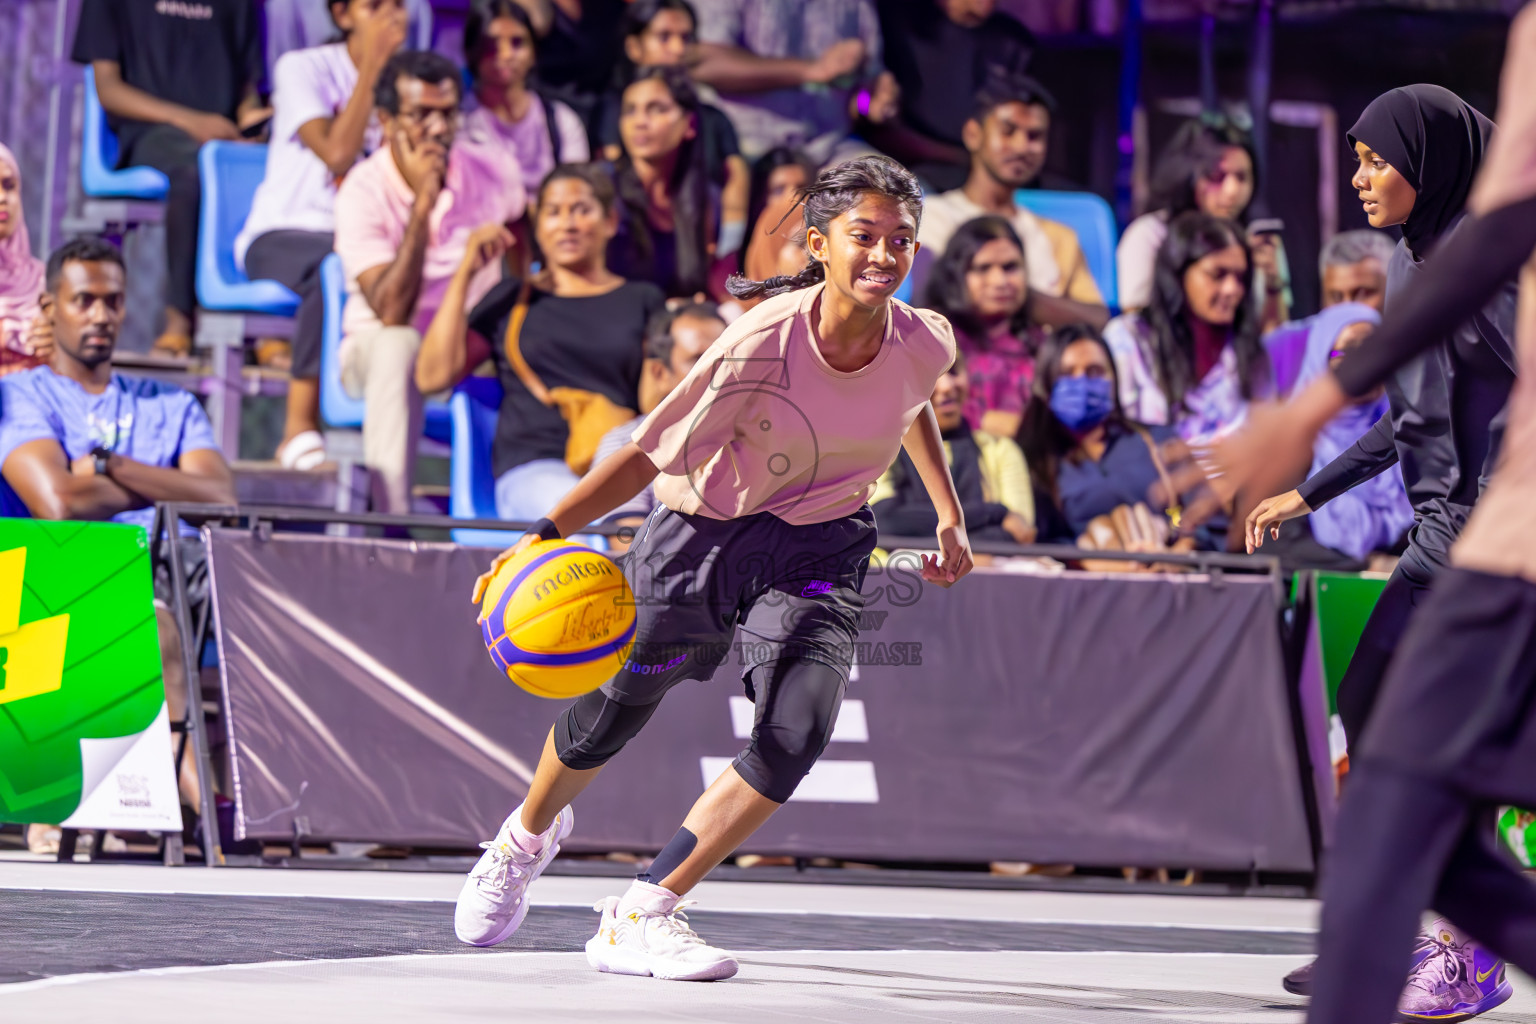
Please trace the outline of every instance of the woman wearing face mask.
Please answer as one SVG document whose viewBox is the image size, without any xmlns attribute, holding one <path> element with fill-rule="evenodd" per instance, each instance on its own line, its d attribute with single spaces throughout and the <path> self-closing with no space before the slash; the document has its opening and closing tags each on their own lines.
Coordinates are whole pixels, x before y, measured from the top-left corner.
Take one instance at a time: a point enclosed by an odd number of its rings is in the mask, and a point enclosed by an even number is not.
<svg viewBox="0 0 1536 1024">
<path fill-rule="evenodd" d="M 1032 398 L 1025 410 L 1018 437 L 1037 496 L 1037 515 L 1041 540 L 1074 543 L 1095 519 L 1112 514 L 1117 508 L 1147 503 L 1149 490 L 1165 477 L 1159 447 L 1178 436 L 1170 427 L 1141 425 L 1127 416 L 1118 398 L 1115 361 L 1105 341 L 1088 326 L 1060 328 L 1042 344 L 1037 356 Z"/>
<path fill-rule="evenodd" d="M 1029 294 L 1023 245 L 1010 222 L 1000 216 L 983 216 L 963 224 L 951 238 L 942 256 L 935 262 L 926 285 L 926 306 L 944 314 L 955 328 L 957 343 L 967 357 L 970 371 L 970 399 L 965 410 L 968 420 L 996 436 L 1011 437 L 1016 433 L 1030 392 L 1035 352 L 1045 332 L 1028 323 L 1025 307 Z"/>
<path fill-rule="evenodd" d="M 451 388 L 488 358 L 494 358 L 504 391 L 493 449 L 498 517 L 514 521 L 535 521 L 580 480 L 578 469 L 567 462 L 570 431 L 559 410 L 541 401 L 509 354 L 509 330 L 515 330 L 518 355 L 545 389 L 574 388 L 599 393 L 620 410 L 636 410 L 646 323 L 663 304 L 661 293 L 650 283 L 625 280 L 607 268 L 604 251 L 615 230 L 615 198 L 610 180 L 596 164 L 557 167 L 543 182 L 532 214 L 534 234 L 546 269 L 528 284 L 512 277 L 502 281 L 467 315 L 461 292 L 489 259 L 498 258 L 510 242 L 509 237 L 473 241 L 438 313 L 424 336 L 415 371 L 418 385 L 426 394 Z"/>
<path fill-rule="evenodd" d="M 1153 173 L 1147 211 L 1128 225 L 1117 246 L 1118 297 L 1123 311 L 1138 311 L 1153 301 L 1156 259 L 1174 217 L 1195 210 L 1219 219 L 1246 225 L 1257 182 L 1257 167 L 1251 137 L 1224 119 L 1202 119 L 1185 123 L 1160 154 Z M 1278 235 L 1268 234 L 1249 239 L 1261 278 L 1258 291 L 1273 308 L 1262 311 L 1261 320 L 1276 325 L 1285 321 L 1283 268 L 1284 262 Z"/>
<path fill-rule="evenodd" d="M 964 513 L 967 532 L 971 539 L 1010 540 L 1023 544 L 1033 543 L 1036 535 L 1032 489 L 1022 454 L 1013 439 L 972 428 L 966 412 L 971 384 L 964 354 L 957 353 L 955 362 L 938 381 L 930 398 L 945 446 L 949 469 Z M 920 537 L 934 533 L 939 517 L 909 456 L 902 453 L 878 482 L 870 503 L 882 530 L 891 536 Z"/>
<path fill-rule="evenodd" d="M 718 190 L 712 187 L 704 167 L 703 148 L 699 140 L 700 102 L 686 71 L 678 67 L 652 67 L 641 70 L 623 94 L 619 125 L 625 150 L 612 169 L 621 201 L 618 231 L 609 247 L 609 263 L 616 273 L 631 279 L 649 281 L 661 288 L 669 298 L 693 298 L 706 289 L 718 214 Z"/>
<path fill-rule="evenodd" d="M 531 194 L 557 164 L 584 163 L 591 157 L 586 130 L 579 116 L 566 104 L 540 91 L 532 83 L 537 57 L 537 35 L 527 10 L 514 0 L 474 0 L 465 19 L 464 56 L 472 78 L 476 107 L 465 118 L 464 139 L 499 155 L 501 166 L 517 169 L 527 193 Z"/>
<path fill-rule="evenodd" d="M 1175 218 L 1157 258 L 1156 284 L 1150 305 L 1141 312 L 1119 316 L 1105 328 L 1104 337 L 1115 357 L 1120 401 L 1129 417 L 1144 424 L 1174 427 L 1177 434 L 1197 452 L 1243 423 L 1251 399 L 1266 396 L 1269 386 L 1269 365 L 1252 307 L 1247 303 L 1252 277 L 1248 246 L 1241 230 L 1235 223 L 1192 211 Z"/>
</svg>

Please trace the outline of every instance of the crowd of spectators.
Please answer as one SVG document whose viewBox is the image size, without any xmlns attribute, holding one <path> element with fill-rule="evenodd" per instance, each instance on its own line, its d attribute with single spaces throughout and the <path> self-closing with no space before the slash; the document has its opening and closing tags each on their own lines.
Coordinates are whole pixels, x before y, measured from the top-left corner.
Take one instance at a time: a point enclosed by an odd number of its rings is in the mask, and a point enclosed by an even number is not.
<svg viewBox="0 0 1536 1024">
<path fill-rule="evenodd" d="M 725 277 L 794 274 L 805 265 L 796 195 L 822 165 L 878 148 L 911 165 L 927 188 L 911 301 L 941 311 L 955 326 L 960 356 L 932 395 L 973 537 L 1111 545 L 1172 543 L 1181 498 L 1149 499 L 1170 458 L 1192 457 L 1243 422 L 1252 401 L 1286 397 L 1369 330 L 1383 299 L 1387 238 L 1353 231 L 1329 242 L 1320 267 L 1327 310 L 1291 323 L 1283 225 L 1254 209 L 1258 169 L 1250 139 L 1214 114 L 1184 124 L 1156 161 L 1146 210 L 1119 236 L 1117 296 L 1101 290 L 1073 227 L 1032 213 L 1019 190 L 1045 187 L 1055 100 L 1029 73 L 1035 38 L 992 0 L 472 0 L 458 60 L 414 48 L 423 0 L 268 0 L 265 39 L 247 5 L 88 1 L 72 54 L 91 66 L 125 166 L 154 166 L 168 175 L 164 353 L 185 353 L 191 337 L 200 144 L 213 139 L 266 141 L 266 169 L 233 255 L 249 276 L 277 280 L 299 294 L 280 464 L 306 470 L 326 462 L 319 407 L 322 337 L 321 260 L 338 253 L 347 288 L 338 376 L 364 407 L 363 445 L 375 510 L 410 512 L 424 402 L 476 373 L 498 378 L 502 394 L 493 447 L 497 515 L 509 520 L 536 520 L 678 383 L 731 321 L 753 303 L 726 294 Z M 63 278 L 32 255 L 19 208 L 19 169 L 0 147 L 0 370 L 6 381 L 0 473 L 31 515 L 127 516 L 159 492 L 97 482 L 96 505 L 71 498 L 90 450 L 117 447 L 121 416 L 71 418 L 41 470 L 11 411 L 122 393 L 130 404 L 149 399 L 109 375 L 98 392 L 74 379 L 51 324 Z M 1396 471 L 1287 529 L 1294 559 L 1359 565 L 1396 546 L 1410 521 Z M 212 439 L 184 397 L 180 421 L 133 410 L 132 435 L 161 467 L 192 473 Z M 900 458 L 878 485 L 879 518 L 898 534 L 925 533 L 932 510 Z M 1327 461 L 1382 415 L 1380 395 L 1343 413 L 1320 440 L 1315 463 Z M 637 524 L 655 499 L 643 494 L 614 520 Z M 1222 522 L 1182 544 L 1222 545 Z"/>
<path fill-rule="evenodd" d="M 496 515 L 511 522 L 537 520 L 693 371 L 730 322 L 755 303 L 728 295 L 725 278 L 794 275 L 806 266 L 797 194 L 824 165 L 878 149 L 917 172 L 927 192 L 910 294 L 954 324 L 958 354 L 930 396 L 972 539 L 1156 552 L 1238 546 L 1220 518 L 1191 535 L 1178 529 L 1187 494 L 1172 494 L 1170 467 L 1243 424 L 1252 401 L 1288 398 L 1367 336 L 1379 319 L 1393 242 L 1378 231 L 1349 231 L 1326 242 L 1319 265 L 1324 309 L 1293 322 L 1282 224 L 1254 209 L 1259 168 L 1248 136 L 1213 114 L 1183 124 L 1155 162 L 1147 204 L 1118 238 L 1118 295 L 1104 292 L 1072 227 L 1031 212 L 1020 190 L 1062 187 L 1047 169 L 1056 100 L 1029 72 L 1035 37 L 993 0 L 471 0 L 457 60 L 419 48 L 428 0 L 266 0 L 262 21 L 248 3 L 85 1 L 72 57 L 90 66 L 125 167 L 153 167 L 167 174 L 164 310 L 156 352 L 181 358 L 192 348 L 200 195 L 198 149 L 211 140 L 266 142 L 266 170 L 232 254 L 248 276 L 281 282 L 300 297 L 291 343 L 257 345 L 261 361 L 292 367 L 277 462 L 298 471 L 321 468 L 322 260 L 337 253 L 346 285 L 338 377 L 364 405 L 363 448 L 375 511 L 410 512 L 425 401 L 479 372 L 502 388 L 492 450 Z M 17 160 L 0 144 L 0 514 L 149 524 L 156 501 L 234 502 L 234 473 L 191 393 L 113 371 L 113 349 L 127 310 L 127 269 L 117 249 L 96 239 L 71 240 L 44 261 L 30 249 Z M 1309 515 L 1295 492 L 1268 499 L 1292 510 L 1268 552 L 1297 567 L 1385 568 L 1414 519 L 1396 466 Z M 910 460 L 902 453 L 878 482 L 871 504 L 889 536 L 930 536 L 938 520 Z M 1365 396 L 1327 425 L 1297 483 L 1355 444 L 1387 410 L 1379 392 Z M 657 503 L 649 487 L 607 520 L 637 528 Z M 1255 496 L 1227 494 L 1213 477 L 1235 523 Z M 184 686 L 167 685 L 173 720 L 183 717 Z M 198 806 L 196 774 L 182 774 L 183 798 Z M 1081 566 L 1123 571 L 1127 564 L 1086 557 Z M 161 634 L 175 638 L 161 601 Z"/>
</svg>

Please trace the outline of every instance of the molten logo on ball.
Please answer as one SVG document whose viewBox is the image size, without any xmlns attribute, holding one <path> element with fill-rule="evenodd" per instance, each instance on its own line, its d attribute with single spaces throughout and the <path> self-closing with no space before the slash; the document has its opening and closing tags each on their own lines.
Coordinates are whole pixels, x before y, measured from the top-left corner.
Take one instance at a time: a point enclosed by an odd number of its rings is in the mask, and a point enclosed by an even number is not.
<svg viewBox="0 0 1536 1024">
<path fill-rule="evenodd" d="M 555 593 L 562 586 L 597 575 L 614 575 L 617 571 L 616 565 L 603 557 L 600 561 L 591 561 L 571 565 L 542 579 L 533 590 L 535 599 L 541 601 Z"/>
<path fill-rule="evenodd" d="M 484 595 L 480 620 L 483 638 L 497 668 L 518 685 L 536 695 L 554 698 L 570 698 L 592 691 L 612 677 L 624 663 L 634 639 L 636 620 L 632 591 L 620 571 L 605 555 L 579 544 L 558 540 L 535 543 L 501 566 Z"/>
</svg>

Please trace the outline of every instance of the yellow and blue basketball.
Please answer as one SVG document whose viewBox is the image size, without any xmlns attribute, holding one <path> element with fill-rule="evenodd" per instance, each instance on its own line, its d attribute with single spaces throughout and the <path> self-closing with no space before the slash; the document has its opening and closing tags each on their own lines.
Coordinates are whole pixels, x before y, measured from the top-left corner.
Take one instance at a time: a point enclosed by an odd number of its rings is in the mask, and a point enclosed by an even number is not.
<svg viewBox="0 0 1536 1024">
<path fill-rule="evenodd" d="M 624 665 L 635 635 L 636 612 L 632 593 L 619 567 L 604 554 L 571 541 L 554 540 L 535 543 L 501 566 L 484 594 L 480 622 L 483 637 L 496 667 L 515 683 L 535 695 L 557 699 L 577 697 L 600 687 Z"/>
</svg>

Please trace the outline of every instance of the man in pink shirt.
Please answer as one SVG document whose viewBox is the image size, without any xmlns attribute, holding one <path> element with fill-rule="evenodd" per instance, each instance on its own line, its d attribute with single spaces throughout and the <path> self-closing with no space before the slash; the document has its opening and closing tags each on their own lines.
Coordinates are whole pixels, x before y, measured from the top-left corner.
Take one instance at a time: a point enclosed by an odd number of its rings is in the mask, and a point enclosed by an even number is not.
<svg viewBox="0 0 1536 1024">
<path fill-rule="evenodd" d="M 349 393 L 364 400 L 364 463 L 371 468 L 374 509 L 394 513 L 409 513 L 417 441 L 423 426 L 423 398 L 414 383 L 414 367 L 421 339 L 469 245 L 507 246 L 506 227 L 524 213 L 525 194 L 517 174 L 502 174 L 469 149 L 453 147 L 459 123 L 459 70 L 449 60 L 432 52 L 405 51 L 393 56 L 380 76 L 374 99 L 387 145 L 351 169 L 337 192 L 335 246 L 343 264 L 348 290 L 341 355 L 342 383 Z M 476 275 L 465 297 L 469 309 L 500 279 L 501 262 L 493 259 Z"/>
</svg>

